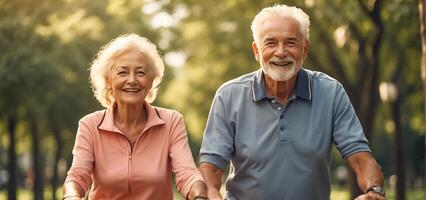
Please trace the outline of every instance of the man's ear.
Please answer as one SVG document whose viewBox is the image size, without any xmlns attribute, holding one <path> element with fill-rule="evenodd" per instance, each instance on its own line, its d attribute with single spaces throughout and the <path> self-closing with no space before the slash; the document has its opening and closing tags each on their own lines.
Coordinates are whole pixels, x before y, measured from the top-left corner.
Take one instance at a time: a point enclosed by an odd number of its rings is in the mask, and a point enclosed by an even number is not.
<svg viewBox="0 0 426 200">
<path fill-rule="evenodd" d="M 306 58 L 307 58 L 310 45 L 310 41 L 309 40 L 305 40 L 304 44 L 303 51 L 304 60 L 306 60 Z"/>
<path fill-rule="evenodd" d="M 255 56 L 255 58 L 258 62 L 259 60 L 259 50 L 255 41 L 253 41 L 252 45 L 252 49 Z"/>
</svg>

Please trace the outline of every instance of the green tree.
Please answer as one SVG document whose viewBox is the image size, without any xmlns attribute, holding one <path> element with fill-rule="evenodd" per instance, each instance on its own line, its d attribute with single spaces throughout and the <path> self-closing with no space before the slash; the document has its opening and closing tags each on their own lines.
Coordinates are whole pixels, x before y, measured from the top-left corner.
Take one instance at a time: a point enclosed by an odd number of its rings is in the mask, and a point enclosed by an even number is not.
<svg viewBox="0 0 426 200">
<path fill-rule="evenodd" d="M 44 77 L 48 77 L 49 71 L 45 66 L 48 59 L 46 53 L 45 55 L 42 48 L 46 47 L 47 42 L 44 38 L 34 34 L 34 22 L 43 17 L 43 14 L 32 10 L 32 3 L 27 1 L 26 7 L 19 7 L 22 2 L 0 1 L 0 7 L 2 15 L 0 26 L 1 32 L 1 48 L 9 50 L 0 56 L 0 76 L 3 80 L 2 84 L 0 87 L 0 92 L 5 99 L 0 100 L 0 110 L 2 110 L 2 114 L 7 116 L 8 121 L 9 147 L 9 182 L 8 189 L 9 199 L 16 199 L 16 182 L 17 173 L 15 145 L 15 130 L 18 120 L 25 120 L 26 116 L 31 107 L 32 94 L 42 92 L 40 87 L 44 86 L 45 81 Z M 42 189 L 42 182 L 38 181 L 41 177 L 36 172 L 35 193 L 36 199 L 40 199 L 41 195 L 39 191 Z M 37 45 L 39 51 L 29 48 Z M 35 169 L 40 170 L 40 168 Z"/>
<path fill-rule="evenodd" d="M 43 151 L 51 151 L 44 146 L 40 145 L 47 138 L 54 137 L 56 142 L 56 151 L 52 184 L 54 191 L 58 183 L 57 165 L 61 157 L 67 157 L 71 152 L 72 145 L 61 144 L 73 144 L 74 136 L 66 135 L 76 131 L 77 120 L 85 114 L 100 108 L 93 96 L 88 81 L 88 68 L 90 60 L 103 44 L 121 34 L 135 32 L 147 37 L 156 42 L 156 36 L 150 32 L 150 27 L 141 14 L 140 10 L 142 3 L 134 1 L 89 1 L 85 0 L 65 1 L 47 1 L 37 2 L 21 0 L 19 1 L 0 1 L 0 48 L 7 50 L 0 57 L 0 76 L 3 80 L 0 88 L 0 92 L 4 98 L 0 99 L 0 113 L 8 120 L 9 146 L 9 182 L 8 193 L 9 199 L 16 199 L 17 179 L 15 126 L 19 123 L 27 124 L 25 131 L 31 135 L 32 141 L 32 147 L 33 167 L 35 176 L 33 189 L 34 193 L 34 199 L 43 199 L 43 194 L 45 159 Z M 56 198 L 54 192 L 52 199 Z"/>
<path fill-rule="evenodd" d="M 426 12 L 425 14 L 426 6 L 426 1 L 424 0 L 419 0 L 418 3 L 419 12 L 420 26 L 420 31 L 422 44 L 422 48 L 421 65 L 420 64 L 421 72 L 421 77 L 423 84 L 424 106 L 423 104 L 425 111 L 425 120 L 426 118 L 426 27 Z M 426 164 L 425 166 L 425 177 L 426 177 Z M 425 147 L 426 145 L 426 136 L 425 138 Z M 425 182 L 426 182 L 426 178 L 425 178 Z"/>
</svg>

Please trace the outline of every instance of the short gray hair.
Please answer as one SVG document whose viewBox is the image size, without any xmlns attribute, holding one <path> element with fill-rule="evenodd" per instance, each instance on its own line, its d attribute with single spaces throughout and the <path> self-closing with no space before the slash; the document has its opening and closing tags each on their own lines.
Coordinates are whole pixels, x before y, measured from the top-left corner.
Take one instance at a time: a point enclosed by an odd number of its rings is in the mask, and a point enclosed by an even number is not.
<svg viewBox="0 0 426 200">
<path fill-rule="evenodd" d="M 161 83 L 164 71 L 164 64 L 159 54 L 155 45 L 145 38 L 133 33 L 134 34 L 128 34 L 122 35 L 110 41 L 109 43 L 102 47 L 95 57 L 90 67 L 90 80 L 92 89 L 96 98 L 104 107 L 109 108 L 111 107 L 115 100 L 113 96 L 110 87 L 107 82 L 115 59 L 123 53 L 129 50 L 135 50 L 145 55 L 148 61 L 149 69 L 149 74 L 153 76 L 153 87 L 149 90 L 145 99 L 149 104 L 155 100 L 159 84 Z"/>
<path fill-rule="evenodd" d="M 310 22 L 309 17 L 302 9 L 295 7 L 290 7 L 286 5 L 282 4 L 283 5 L 276 5 L 269 7 L 263 8 L 255 17 L 252 22 L 251 27 L 252 32 L 254 41 L 259 44 L 259 33 L 258 33 L 260 25 L 267 19 L 273 16 L 287 17 L 295 19 L 299 24 L 300 30 L 305 40 L 309 40 L 309 30 Z"/>
</svg>

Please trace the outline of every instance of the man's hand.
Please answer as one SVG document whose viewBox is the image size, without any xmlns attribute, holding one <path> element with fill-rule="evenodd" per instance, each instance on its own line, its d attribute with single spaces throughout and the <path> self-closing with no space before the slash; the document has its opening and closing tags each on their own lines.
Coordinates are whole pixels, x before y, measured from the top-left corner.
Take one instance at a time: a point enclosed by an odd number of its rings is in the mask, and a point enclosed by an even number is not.
<svg viewBox="0 0 426 200">
<path fill-rule="evenodd" d="M 369 152 L 360 152 L 350 155 L 347 159 L 348 163 L 351 168 L 355 173 L 357 178 L 358 183 L 360 190 L 367 193 L 359 196 L 354 200 L 382 200 L 387 199 L 375 191 L 371 191 L 367 192 L 369 187 L 376 186 L 383 187 L 384 183 L 384 178 L 380 168 L 376 161 L 373 157 Z"/>
<path fill-rule="evenodd" d="M 371 191 L 367 193 L 359 196 L 354 200 L 386 200 L 386 198 L 379 194 Z"/>
<path fill-rule="evenodd" d="M 202 174 L 207 186 L 207 191 L 208 199 L 211 200 L 223 200 L 222 196 L 220 195 L 221 179 L 223 172 L 223 170 L 210 163 L 201 163 L 199 168 Z"/>
</svg>

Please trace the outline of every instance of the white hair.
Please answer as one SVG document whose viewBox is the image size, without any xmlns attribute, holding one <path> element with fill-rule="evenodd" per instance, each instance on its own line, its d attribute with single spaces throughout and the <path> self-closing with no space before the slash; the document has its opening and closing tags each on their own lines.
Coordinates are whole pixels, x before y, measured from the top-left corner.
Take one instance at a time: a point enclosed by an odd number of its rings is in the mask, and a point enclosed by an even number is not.
<svg viewBox="0 0 426 200">
<path fill-rule="evenodd" d="M 94 95 L 101 105 L 107 108 L 111 107 L 115 100 L 112 94 L 111 86 L 108 83 L 113 65 L 114 61 L 117 57 L 130 50 L 135 50 L 145 55 L 148 61 L 149 75 L 153 76 L 153 87 L 149 90 L 145 99 L 149 104 L 155 100 L 158 87 L 162 79 L 164 71 L 164 64 L 157 50 L 156 46 L 147 39 L 136 34 L 125 34 L 114 39 L 100 49 L 100 50 L 96 55 L 90 67 L 90 77 L 91 85 Z"/>
<path fill-rule="evenodd" d="M 310 22 L 309 17 L 302 9 L 295 7 L 290 7 L 286 5 L 273 5 L 275 6 L 263 8 L 255 17 L 252 22 L 251 27 L 252 32 L 254 41 L 259 44 L 260 40 L 259 35 L 259 28 L 262 23 L 269 18 L 273 16 L 279 16 L 284 18 L 288 17 L 294 19 L 298 22 L 300 29 L 301 32 L 305 40 L 309 40 L 309 30 Z"/>
</svg>

